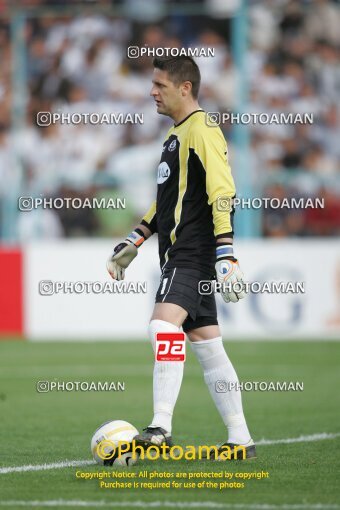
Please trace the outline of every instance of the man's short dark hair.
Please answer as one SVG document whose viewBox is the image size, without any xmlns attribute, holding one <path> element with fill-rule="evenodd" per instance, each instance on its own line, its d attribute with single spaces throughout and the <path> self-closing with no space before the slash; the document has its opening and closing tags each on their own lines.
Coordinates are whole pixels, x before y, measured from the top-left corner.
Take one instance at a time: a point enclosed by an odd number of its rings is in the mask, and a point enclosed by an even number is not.
<svg viewBox="0 0 340 510">
<path fill-rule="evenodd" d="M 176 86 L 185 81 L 190 81 L 192 84 L 192 95 L 194 99 L 197 99 L 199 91 L 201 78 L 200 71 L 194 60 L 188 56 L 179 56 L 175 57 L 155 57 L 153 60 L 153 67 L 163 71 L 167 71 L 170 79 Z"/>
</svg>

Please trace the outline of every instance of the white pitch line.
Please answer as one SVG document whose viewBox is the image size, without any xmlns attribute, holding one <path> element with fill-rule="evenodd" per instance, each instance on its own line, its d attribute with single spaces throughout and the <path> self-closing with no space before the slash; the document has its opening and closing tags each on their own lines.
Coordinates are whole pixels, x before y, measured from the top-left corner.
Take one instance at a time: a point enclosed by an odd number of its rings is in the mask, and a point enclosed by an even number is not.
<svg viewBox="0 0 340 510">
<path fill-rule="evenodd" d="M 38 471 L 56 469 L 61 468 L 74 467 L 78 467 L 95 464 L 95 461 L 89 460 L 75 460 L 71 461 L 66 461 L 56 462 L 48 464 L 34 465 L 26 465 L 14 467 L 6 467 L 0 468 L 0 474 L 4 474 L 16 472 Z"/>
<path fill-rule="evenodd" d="M 265 445 L 286 444 L 298 443 L 303 442 L 310 442 L 323 440 L 334 439 L 340 437 L 340 433 L 318 433 L 320 434 L 307 435 L 303 435 L 296 438 L 279 439 L 269 440 L 263 439 L 255 443 L 261 446 Z"/>
<path fill-rule="evenodd" d="M 41 471 L 61 468 L 74 467 L 79 467 L 89 465 L 94 465 L 96 461 L 88 460 L 74 460 L 70 461 L 66 460 L 67 461 L 56 462 L 48 464 L 34 465 L 28 465 L 9 467 L 4 467 L 0 468 L 0 474 L 5 474 L 17 472 L 22 472 Z M 256 445 L 263 446 L 281 444 L 289 444 L 305 442 L 309 442 L 334 439 L 340 437 L 340 433 L 318 433 L 320 434 L 307 435 L 303 435 L 296 438 L 277 439 L 269 440 L 263 439 L 256 442 Z"/>
<path fill-rule="evenodd" d="M 244 509 L 249 510 L 339 510 L 340 506 L 335 504 L 325 504 L 321 503 L 313 504 L 284 504 L 280 505 L 272 504 L 263 504 L 219 503 L 211 501 L 201 502 L 191 502 L 179 501 L 175 502 L 167 501 L 157 501 L 153 502 L 149 501 L 114 502 L 104 501 L 61 500 L 35 501 L 29 501 L 14 500 L 10 501 L 4 501 L 0 502 L 0 506 L 47 507 L 82 507 L 93 508 L 144 508 L 187 508 L 231 510 L 240 510 Z"/>
</svg>

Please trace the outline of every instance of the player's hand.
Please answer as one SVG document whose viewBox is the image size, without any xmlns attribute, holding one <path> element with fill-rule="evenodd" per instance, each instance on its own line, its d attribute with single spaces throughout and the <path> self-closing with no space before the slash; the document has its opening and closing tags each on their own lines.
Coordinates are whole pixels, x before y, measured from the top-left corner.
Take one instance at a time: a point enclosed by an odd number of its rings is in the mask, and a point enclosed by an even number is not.
<svg viewBox="0 0 340 510">
<path fill-rule="evenodd" d="M 221 285 L 221 293 L 223 300 L 227 303 L 231 302 L 235 303 L 242 299 L 246 296 L 245 289 L 244 277 L 242 272 L 239 267 L 238 261 L 236 259 L 232 260 L 228 259 L 221 259 L 223 260 L 218 260 L 215 266 L 216 272 L 216 276 L 217 280 Z"/>
<path fill-rule="evenodd" d="M 124 280 L 125 274 L 125 270 L 137 255 L 137 248 L 134 244 L 124 241 L 115 246 L 112 256 L 108 260 L 106 266 L 108 271 L 112 278 L 119 281 Z"/>
<path fill-rule="evenodd" d="M 138 227 L 122 242 L 116 245 L 111 256 L 108 260 L 106 266 L 109 273 L 113 279 L 120 281 L 124 279 L 125 275 L 125 270 L 136 256 L 138 252 L 137 248 L 142 245 L 145 239 L 142 231 Z"/>
</svg>

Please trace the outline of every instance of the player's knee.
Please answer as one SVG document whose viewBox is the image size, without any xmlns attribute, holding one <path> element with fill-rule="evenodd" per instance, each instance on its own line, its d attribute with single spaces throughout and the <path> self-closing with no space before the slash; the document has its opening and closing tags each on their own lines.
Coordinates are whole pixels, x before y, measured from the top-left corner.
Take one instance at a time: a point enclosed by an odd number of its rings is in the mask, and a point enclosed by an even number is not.
<svg viewBox="0 0 340 510">
<path fill-rule="evenodd" d="M 215 325 L 212 325 L 200 326 L 190 330 L 186 331 L 186 333 L 190 341 L 190 342 L 201 341 L 208 341 L 212 339 L 221 337 L 221 333 L 219 327 L 220 326 L 213 324 Z"/>
<path fill-rule="evenodd" d="M 152 319 L 149 324 L 148 331 L 149 337 L 152 344 L 153 350 L 155 350 L 155 342 L 156 334 L 159 333 L 173 332 L 177 332 L 181 329 L 180 328 L 174 324 L 171 323 L 166 321 L 156 319 Z"/>
<path fill-rule="evenodd" d="M 217 337 L 206 340 L 196 341 L 189 341 L 193 351 L 204 369 L 213 369 L 226 364 L 231 363 L 229 359 L 223 345 L 222 337 Z"/>
<path fill-rule="evenodd" d="M 179 328 L 183 323 L 189 313 L 182 307 L 176 304 L 172 303 L 165 303 L 156 303 L 154 309 L 153 314 L 151 320 L 163 320 L 166 322 L 177 325 Z"/>
</svg>

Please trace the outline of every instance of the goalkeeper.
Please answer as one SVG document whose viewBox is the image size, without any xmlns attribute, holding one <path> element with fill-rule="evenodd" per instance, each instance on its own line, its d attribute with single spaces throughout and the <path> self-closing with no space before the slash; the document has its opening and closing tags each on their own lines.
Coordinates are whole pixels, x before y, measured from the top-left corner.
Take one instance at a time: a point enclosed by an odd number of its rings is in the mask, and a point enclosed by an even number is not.
<svg viewBox="0 0 340 510">
<path fill-rule="evenodd" d="M 206 113 L 200 108 L 197 100 L 200 83 L 200 71 L 193 59 L 187 56 L 154 58 L 153 84 L 151 94 L 155 101 L 158 113 L 169 116 L 174 122 L 165 138 L 157 176 L 157 197 L 137 228 L 121 243 L 116 246 L 107 266 L 112 278 L 119 280 L 124 279 L 124 271 L 135 257 L 140 246 L 154 233 L 158 234 L 160 263 L 162 274 L 149 327 L 149 336 L 155 351 L 155 333 L 179 332 L 182 327 L 203 370 L 205 381 L 219 413 L 227 429 L 228 438 L 220 447 L 244 445 L 247 458 L 256 457 L 256 449 L 249 432 L 243 412 L 240 390 L 236 373 L 224 348 L 218 321 L 214 294 L 201 295 L 199 291 L 199 281 L 216 279 L 220 283 L 229 283 L 220 291 L 225 302 L 236 302 L 244 297 L 242 274 L 233 250 L 233 216 L 232 199 L 235 195 L 235 187 L 228 161 L 226 141 L 219 127 L 206 125 Z M 135 440 L 145 447 L 152 445 L 173 445 L 171 434 L 173 413 L 182 382 L 184 363 L 179 361 L 155 361 L 153 377 L 153 393 L 154 415 L 150 424 Z"/>
</svg>

